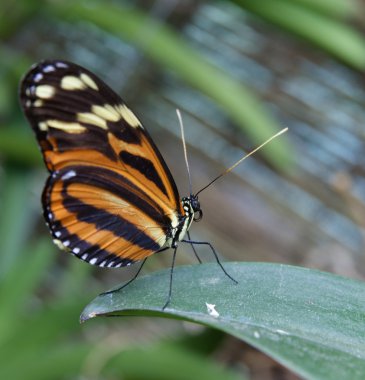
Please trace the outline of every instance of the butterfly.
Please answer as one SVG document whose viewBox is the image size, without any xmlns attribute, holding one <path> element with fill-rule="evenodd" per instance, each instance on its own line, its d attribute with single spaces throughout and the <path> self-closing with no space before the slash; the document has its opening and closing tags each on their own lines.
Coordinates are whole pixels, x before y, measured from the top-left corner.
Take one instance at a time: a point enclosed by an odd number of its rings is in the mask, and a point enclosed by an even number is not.
<svg viewBox="0 0 365 380">
<path fill-rule="evenodd" d="M 149 134 L 140 121 L 120 97 L 95 75 L 83 67 L 70 62 L 58 60 L 47 60 L 34 65 L 22 80 L 20 91 L 21 106 L 36 135 L 49 175 L 42 194 L 43 215 L 52 235 L 54 243 L 60 248 L 89 263 L 101 267 L 116 268 L 130 265 L 145 259 L 153 254 L 170 248 L 174 249 L 173 264 L 175 260 L 177 246 L 180 241 L 196 244 L 205 244 L 211 247 L 219 264 L 227 275 L 234 281 L 223 268 L 214 249 L 209 242 L 192 242 L 188 231 L 193 221 L 201 220 L 202 212 L 197 194 L 180 198 L 175 182 L 161 154 Z M 171 298 L 171 281 L 169 296 Z M 184 239 L 187 234 L 190 240 Z"/>
</svg>

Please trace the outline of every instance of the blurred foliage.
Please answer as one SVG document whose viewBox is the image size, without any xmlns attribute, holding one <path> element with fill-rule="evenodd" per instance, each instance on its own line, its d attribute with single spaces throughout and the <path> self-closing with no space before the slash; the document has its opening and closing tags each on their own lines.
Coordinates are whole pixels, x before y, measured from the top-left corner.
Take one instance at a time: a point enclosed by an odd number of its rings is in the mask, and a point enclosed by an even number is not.
<svg viewBox="0 0 365 380">
<path fill-rule="evenodd" d="M 308 1 L 274 0 L 263 0 L 259 1 L 251 0 L 237 0 L 237 3 L 246 9 L 276 25 L 292 33 L 301 37 L 319 47 L 327 51 L 335 57 L 343 61 L 350 66 L 361 71 L 365 69 L 365 37 L 347 23 L 338 18 L 341 9 L 344 9 L 342 14 L 346 16 L 355 13 L 356 6 L 354 1 L 340 1 L 329 3 L 328 1 L 318 0 L 316 3 Z"/>
<path fill-rule="evenodd" d="M 191 47 L 170 28 L 150 18 L 137 10 L 119 6 L 113 6 L 105 7 L 103 3 L 96 3 L 91 7 L 78 3 L 64 6 L 62 2 L 58 7 L 51 9 L 58 15 L 72 21 L 82 18 L 120 37 L 129 41 L 139 48 L 150 58 L 163 68 L 172 70 L 184 80 L 210 97 L 223 107 L 226 112 L 236 124 L 244 129 L 255 144 L 259 143 L 281 129 L 273 119 L 268 116 L 266 111 L 253 94 L 246 89 L 244 85 L 217 68 Z M 272 144 L 266 152 L 272 162 L 282 167 L 290 160 L 290 148 L 284 143 L 285 139 L 277 144 Z M 141 25 L 150 31 L 148 40 L 140 33 Z M 120 21 L 121 13 L 123 17 L 123 22 Z"/>
<path fill-rule="evenodd" d="M 72 1 L 58 2 L 35 0 L 3 0 L 0 6 L 0 157 L 0 238 L 1 244 L 0 267 L 0 378 L 5 379 L 47 379 L 84 378 L 169 379 L 190 378 L 198 373 L 200 379 L 242 378 L 216 364 L 210 357 L 211 353 L 222 344 L 223 335 L 210 330 L 195 335 L 189 343 L 188 333 L 185 339 L 170 339 L 144 345 L 132 344 L 127 347 L 121 343 L 124 335 L 113 332 L 114 324 L 98 322 L 103 339 L 93 336 L 96 323 L 80 327 L 78 317 L 81 306 L 87 302 L 92 292 L 96 292 L 96 278 L 91 281 L 90 268 L 75 261 L 66 271 L 58 260 L 59 254 L 49 238 L 38 232 L 39 200 L 40 189 L 37 168 L 41 158 L 30 130 L 24 126 L 25 122 L 19 110 L 17 95 L 19 79 L 35 59 L 31 52 L 19 50 L 12 44 L 19 30 L 47 20 L 68 22 L 71 28 L 77 28 L 78 22 L 86 21 L 134 45 L 163 70 L 168 69 L 218 103 L 227 114 L 252 140 L 252 146 L 281 128 L 252 92 L 241 83 L 212 65 L 203 55 L 193 49 L 172 26 L 164 25 L 150 15 L 125 3 L 96 1 L 90 2 Z M 351 18 L 357 21 L 362 9 L 355 0 L 277 0 L 265 1 L 237 0 L 235 2 L 254 15 L 270 22 L 326 51 L 356 70 L 365 70 L 365 40 L 347 20 Z M 284 139 L 263 152 L 273 163 L 283 168 L 290 164 L 290 148 Z M 138 32 L 141 25 L 150 29 L 152 38 L 146 43 Z M 120 339 L 115 343 L 109 344 L 115 336 Z"/>
</svg>

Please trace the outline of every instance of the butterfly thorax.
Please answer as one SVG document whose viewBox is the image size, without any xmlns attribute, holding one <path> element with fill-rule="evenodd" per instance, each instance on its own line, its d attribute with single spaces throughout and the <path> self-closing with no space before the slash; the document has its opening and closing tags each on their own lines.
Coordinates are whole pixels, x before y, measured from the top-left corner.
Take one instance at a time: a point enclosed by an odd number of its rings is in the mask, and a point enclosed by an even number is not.
<svg viewBox="0 0 365 380">
<path fill-rule="evenodd" d="M 190 195 L 189 197 L 183 197 L 181 201 L 183 210 L 184 210 L 185 214 L 180 216 L 179 223 L 177 227 L 172 229 L 171 232 L 170 237 L 167 241 L 166 245 L 173 247 L 173 248 L 177 246 L 177 242 L 182 240 L 189 229 L 193 221 L 200 221 L 203 215 L 198 198 L 198 197 L 194 195 Z"/>
</svg>

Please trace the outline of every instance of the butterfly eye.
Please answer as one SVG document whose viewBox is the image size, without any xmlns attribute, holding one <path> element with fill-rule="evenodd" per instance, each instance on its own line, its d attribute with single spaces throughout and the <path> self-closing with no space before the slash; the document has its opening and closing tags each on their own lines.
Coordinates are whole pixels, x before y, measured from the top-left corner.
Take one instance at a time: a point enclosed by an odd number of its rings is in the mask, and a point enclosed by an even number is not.
<svg viewBox="0 0 365 380">
<path fill-rule="evenodd" d="M 197 210 L 194 214 L 194 218 L 192 219 L 196 222 L 199 222 L 202 218 L 203 217 L 203 213 L 201 209 Z"/>
</svg>

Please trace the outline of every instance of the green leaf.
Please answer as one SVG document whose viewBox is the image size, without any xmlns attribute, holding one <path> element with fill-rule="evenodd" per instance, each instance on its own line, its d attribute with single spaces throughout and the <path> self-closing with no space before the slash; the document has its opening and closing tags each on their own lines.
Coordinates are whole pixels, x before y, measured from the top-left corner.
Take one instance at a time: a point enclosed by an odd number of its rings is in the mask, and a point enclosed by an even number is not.
<svg viewBox="0 0 365 380">
<path fill-rule="evenodd" d="M 299 374 L 310 379 L 363 379 L 365 372 L 365 284 L 330 274 L 302 268 L 273 264 L 241 263 L 225 263 L 228 272 L 240 282 L 237 286 L 221 272 L 216 264 L 208 264 L 176 268 L 174 275 L 172 302 L 164 312 L 161 308 L 166 299 L 169 280 L 169 270 L 152 274 L 138 279 L 127 287 L 118 292 L 99 296 L 86 307 L 81 316 L 82 321 L 101 315 L 133 315 L 156 316 L 187 320 L 216 328 L 240 338 L 266 353 Z M 219 317 L 208 315 L 206 303 L 215 304 Z"/>
<path fill-rule="evenodd" d="M 0 257 L 0 280 L 4 277 L 12 267 L 21 254 L 25 246 L 26 238 L 33 226 L 31 222 L 34 215 L 29 200 L 31 181 L 30 174 L 23 171 L 14 169 L 5 171 L 1 178 L 0 197 L 0 208 L 1 212 L 0 227 L 1 254 Z M 1 131 L 0 133 L 0 142 L 1 140 Z"/>
<path fill-rule="evenodd" d="M 365 39 L 356 29 L 344 23 L 322 15 L 303 6 L 296 4 L 289 0 L 235 0 L 239 5 L 262 18 L 303 38 L 318 46 L 344 62 L 355 69 L 363 71 L 365 68 Z"/>
<path fill-rule="evenodd" d="M 27 256 L 19 256 L 14 267 L 6 275 L 1 281 L 0 292 L 0 303 L 2 306 L 2 312 L 0 315 L 0 344 L 11 336 L 15 331 L 19 329 L 19 316 L 25 312 L 26 301 L 30 301 L 32 293 L 42 280 L 44 274 L 55 256 L 51 254 L 53 248 L 49 238 L 39 240 L 35 246 L 27 249 Z"/>
<path fill-rule="evenodd" d="M 0 11 L 0 37 L 3 41 L 10 37 L 19 30 L 30 17 L 36 13 L 43 4 L 42 0 L 19 0 L 15 2 L 10 0 L 5 0 L 1 2 Z"/>
<path fill-rule="evenodd" d="M 74 342 L 69 344 L 54 344 L 50 347 L 37 346 L 35 350 L 31 351 L 20 350 L 20 357 L 15 356 L 0 367 L 0 375 L 2 379 L 35 379 L 39 380 L 58 379 L 76 379 L 86 360 L 93 348 L 91 344 Z"/>
<path fill-rule="evenodd" d="M 361 4 L 356 0 L 295 0 L 296 3 L 301 4 L 306 7 L 311 8 L 316 11 L 330 16 L 342 18 L 351 17 L 358 17 L 362 12 L 363 8 Z"/>
<path fill-rule="evenodd" d="M 26 128 L 29 128 L 24 120 L 24 124 L 21 128 L 14 124 L 9 127 L 3 127 L 0 124 L 0 157 L 5 158 L 8 162 L 26 167 L 38 165 L 42 163 L 41 155 L 37 146 L 31 133 L 26 133 Z"/>
</svg>

